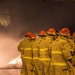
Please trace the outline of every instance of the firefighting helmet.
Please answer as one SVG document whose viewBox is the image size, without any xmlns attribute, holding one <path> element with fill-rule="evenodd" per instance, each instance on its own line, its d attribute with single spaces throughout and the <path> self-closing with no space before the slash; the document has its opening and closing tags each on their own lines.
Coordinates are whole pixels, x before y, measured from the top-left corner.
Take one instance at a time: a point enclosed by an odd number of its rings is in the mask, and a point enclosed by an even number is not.
<svg viewBox="0 0 75 75">
<path fill-rule="evenodd" d="M 68 36 L 70 35 L 70 30 L 68 28 L 64 28 L 60 30 L 59 35 Z"/>
<path fill-rule="evenodd" d="M 29 32 L 26 32 L 25 36 L 28 36 L 33 33 Z"/>
<path fill-rule="evenodd" d="M 54 28 L 50 28 L 47 32 L 47 34 L 54 35 L 56 35 L 56 30 Z"/>
<path fill-rule="evenodd" d="M 29 37 L 31 39 L 36 39 L 36 35 L 34 34 L 30 34 Z"/>
<path fill-rule="evenodd" d="M 39 35 L 45 35 L 46 37 L 46 31 L 45 30 L 41 30 L 39 33 Z"/>
<path fill-rule="evenodd" d="M 72 35 L 72 37 L 75 37 L 75 31 Z"/>
</svg>

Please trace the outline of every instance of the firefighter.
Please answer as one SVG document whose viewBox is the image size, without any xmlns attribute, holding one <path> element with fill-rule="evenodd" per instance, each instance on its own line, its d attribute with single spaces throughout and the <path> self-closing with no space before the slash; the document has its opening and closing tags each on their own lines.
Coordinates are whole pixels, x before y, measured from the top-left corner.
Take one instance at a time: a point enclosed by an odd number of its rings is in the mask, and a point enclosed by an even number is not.
<svg viewBox="0 0 75 75">
<path fill-rule="evenodd" d="M 72 35 L 73 42 L 72 40 L 71 46 L 73 50 L 72 55 L 73 53 L 73 56 L 72 63 L 75 68 L 75 31 Z"/>
<path fill-rule="evenodd" d="M 27 70 L 28 75 L 33 75 L 34 73 L 34 66 L 33 59 L 32 60 L 33 56 L 32 46 L 35 41 L 36 37 L 36 35 L 34 34 L 30 34 L 29 37 L 29 42 L 25 45 L 24 52 L 24 57 L 23 57 L 25 62 L 24 63 L 26 64 Z"/>
<path fill-rule="evenodd" d="M 26 32 L 24 40 L 23 40 L 19 43 L 18 47 L 17 47 L 19 52 L 21 52 L 22 65 L 21 71 L 20 75 L 27 75 L 26 66 L 24 65 L 24 61 L 23 57 L 24 53 L 24 48 L 26 44 L 27 44 L 29 40 L 29 34 L 30 36 L 31 32 Z"/>
<path fill-rule="evenodd" d="M 48 44 L 49 41 L 46 37 L 46 31 L 44 31 L 42 35 L 42 39 L 43 38 L 41 42 L 40 42 L 38 46 L 39 50 L 39 57 L 40 69 L 40 74 L 43 75 L 49 75 L 50 73 L 50 59 L 51 61 L 50 56 L 49 43 Z M 40 34 L 41 34 L 41 33 L 40 32 Z"/>
<path fill-rule="evenodd" d="M 68 42 L 71 48 L 71 52 L 70 50 L 72 57 L 72 62 L 73 68 L 75 65 L 75 54 L 74 56 L 75 50 L 75 45 L 73 39 L 72 41 L 72 36 L 70 34 L 68 37 Z M 74 75 L 72 73 L 71 71 L 71 75 Z M 71 68 L 70 71 L 72 70 Z"/>
<path fill-rule="evenodd" d="M 50 28 L 47 32 L 47 35 L 46 40 L 49 42 L 47 42 L 50 52 L 49 51 L 50 55 L 50 60 L 51 58 L 51 46 L 53 41 L 58 37 L 57 34 L 56 30 L 54 28 Z M 50 75 L 51 75 L 51 72 L 53 72 L 51 68 L 52 66 L 51 65 L 51 61 L 50 64 Z"/>
<path fill-rule="evenodd" d="M 60 30 L 58 38 L 54 41 L 52 43 L 51 58 L 52 56 L 51 60 L 51 64 L 53 67 L 52 66 L 53 71 L 51 75 L 72 75 L 70 74 L 69 73 L 69 66 L 72 70 L 72 64 L 71 66 L 72 61 L 72 57 L 70 52 L 71 48 L 68 42 L 68 38 L 67 40 L 68 35 L 70 35 L 70 32 L 68 28 L 64 28 Z M 74 70 L 73 71 L 74 73 Z"/>
<path fill-rule="evenodd" d="M 72 38 L 75 44 L 75 31 L 72 35 Z"/>
<path fill-rule="evenodd" d="M 73 40 L 72 41 L 72 36 L 70 34 L 68 37 L 68 42 L 71 48 L 71 53 L 73 57 L 75 50 L 75 44 Z"/>
<path fill-rule="evenodd" d="M 43 40 L 43 36 L 46 36 L 46 34 L 45 30 L 41 30 L 38 35 L 38 37 L 34 43 L 33 46 L 33 59 L 35 67 L 37 73 L 34 74 L 42 75 L 40 73 L 40 72 L 39 68 L 40 70 L 39 66 L 40 68 L 39 63 L 40 65 L 39 60 L 39 50 L 38 46 L 41 42 Z"/>
</svg>

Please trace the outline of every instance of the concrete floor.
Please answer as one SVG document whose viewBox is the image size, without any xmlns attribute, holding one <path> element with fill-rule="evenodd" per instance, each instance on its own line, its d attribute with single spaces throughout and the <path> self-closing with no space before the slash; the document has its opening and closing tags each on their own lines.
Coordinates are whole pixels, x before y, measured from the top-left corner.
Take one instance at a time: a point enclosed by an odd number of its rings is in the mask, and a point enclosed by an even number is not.
<svg viewBox="0 0 75 75">
<path fill-rule="evenodd" d="M 0 69 L 0 75 L 20 75 L 20 70 L 22 69 Z"/>
</svg>

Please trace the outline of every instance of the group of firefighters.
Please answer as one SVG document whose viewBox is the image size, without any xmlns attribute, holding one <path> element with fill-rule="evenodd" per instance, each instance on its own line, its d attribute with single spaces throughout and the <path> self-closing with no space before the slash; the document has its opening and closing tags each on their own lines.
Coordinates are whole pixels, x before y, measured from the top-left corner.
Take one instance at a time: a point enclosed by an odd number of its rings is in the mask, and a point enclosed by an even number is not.
<svg viewBox="0 0 75 75">
<path fill-rule="evenodd" d="M 38 34 L 37 38 L 36 35 L 30 32 L 27 32 L 25 35 L 25 36 L 24 40 L 21 41 L 18 46 L 18 51 L 21 52 L 22 66 L 20 75 L 75 75 L 74 69 L 75 67 L 74 68 L 75 64 L 75 42 L 74 44 L 75 40 L 75 31 L 72 35 L 71 37 L 70 30 L 67 28 L 62 28 L 58 33 L 54 28 L 50 28 L 47 32 L 45 30 L 41 30 Z"/>
</svg>

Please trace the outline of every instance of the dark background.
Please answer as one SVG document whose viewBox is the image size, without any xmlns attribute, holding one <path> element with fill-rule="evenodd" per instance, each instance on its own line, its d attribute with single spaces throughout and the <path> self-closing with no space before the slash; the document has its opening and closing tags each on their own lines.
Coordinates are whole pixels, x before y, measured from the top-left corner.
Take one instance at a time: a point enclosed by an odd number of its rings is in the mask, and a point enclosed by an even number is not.
<svg viewBox="0 0 75 75">
<path fill-rule="evenodd" d="M 0 0 L 0 9 L 8 9 L 10 14 L 11 24 L 12 25 L 9 25 L 6 27 L 0 25 L 0 33 L 1 33 L 11 34 L 11 36 L 20 37 L 18 38 L 24 37 L 24 36 L 27 31 L 32 31 L 30 32 L 35 33 L 37 34 L 40 30 L 45 29 L 46 31 L 50 28 L 53 27 L 57 30 L 59 31 L 60 29 L 64 27 L 68 27 L 70 29 L 71 33 L 72 34 L 75 30 L 75 1 L 72 1 L 68 0 L 70 1 L 65 0 L 67 1 L 61 0 L 53 0 L 55 1 L 47 0 Z"/>
</svg>

